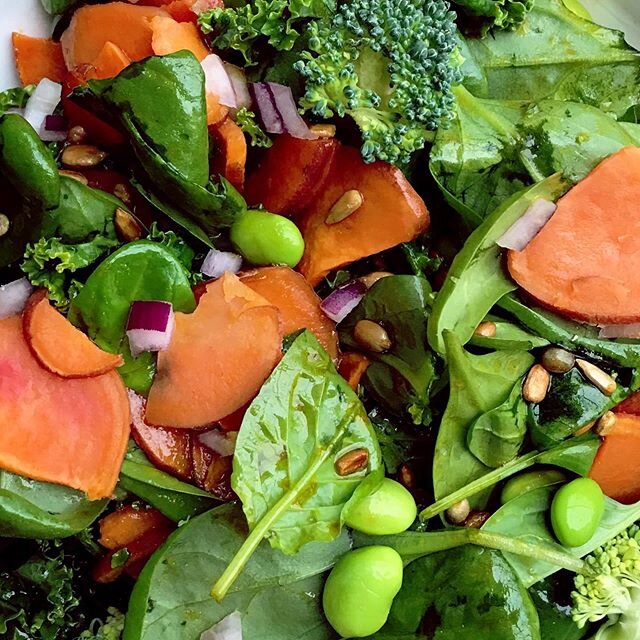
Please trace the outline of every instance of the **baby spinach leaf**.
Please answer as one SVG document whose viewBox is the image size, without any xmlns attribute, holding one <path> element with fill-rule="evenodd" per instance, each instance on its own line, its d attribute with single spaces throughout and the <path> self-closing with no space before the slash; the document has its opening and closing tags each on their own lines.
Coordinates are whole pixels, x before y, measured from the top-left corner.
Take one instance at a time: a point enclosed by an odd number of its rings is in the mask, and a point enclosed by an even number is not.
<svg viewBox="0 0 640 640">
<path fill-rule="evenodd" d="M 212 591 L 218 600 L 223 597 L 261 541 L 266 538 L 274 548 L 293 554 L 306 544 L 315 540 L 330 541 L 340 534 L 342 509 L 367 475 L 382 473 L 382 460 L 375 433 L 364 408 L 357 396 L 335 369 L 331 360 L 312 334 L 306 331 L 295 340 L 246 412 L 237 440 L 233 464 L 232 487 L 241 500 L 251 533 Z M 363 470 L 341 476 L 336 469 L 336 461 L 357 447 L 368 450 L 368 466 Z"/>
<path fill-rule="evenodd" d="M 122 465 L 119 482 L 121 488 L 137 496 L 152 505 L 169 518 L 177 522 L 182 521 L 206 511 L 216 504 L 215 498 L 210 494 L 190 484 L 183 482 L 153 466 L 141 450 L 135 446 L 131 446 Z"/>
<path fill-rule="evenodd" d="M 435 358 L 427 343 L 426 324 L 432 298 L 431 288 L 427 280 L 418 276 L 401 275 L 384 278 L 374 284 L 357 307 L 340 326 L 341 341 L 348 349 L 360 350 L 359 346 L 353 337 L 353 329 L 360 320 L 367 319 L 382 324 L 392 340 L 392 347 L 383 354 L 366 353 L 374 361 L 364 378 L 365 387 L 386 409 L 397 415 L 406 415 L 408 410 L 417 424 L 429 424 L 431 415 L 429 409 L 431 387 L 436 378 Z"/>
<path fill-rule="evenodd" d="M 484 320 L 494 324 L 496 329 L 494 336 L 483 336 L 474 334 L 468 342 L 474 346 L 492 350 L 508 350 L 516 349 L 530 351 L 534 349 L 549 345 L 549 341 L 521 328 L 517 325 L 492 315 L 487 315 Z"/>
<path fill-rule="evenodd" d="M 586 435 L 569 439 L 546 451 L 532 451 L 520 456 L 500 467 L 488 472 L 440 499 L 420 512 L 420 521 L 425 521 L 443 512 L 450 507 L 464 499 L 468 499 L 492 488 L 499 482 L 508 478 L 537 464 L 557 466 L 568 469 L 579 475 L 586 475 L 591 467 L 592 463 L 600 445 L 600 439 L 591 433 Z"/>
<path fill-rule="evenodd" d="M 135 300 L 163 300 L 172 303 L 174 310 L 189 313 L 195 309 L 195 299 L 192 292 L 188 271 L 172 251 L 157 243 L 149 240 L 141 240 L 126 245 L 111 255 L 91 274 L 79 293 L 72 302 L 69 317 L 74 324 L 85 327 L 89 335 L 102 349 L 114 353 L 122 353 L 125 357 L 125 364 L 118 369 L 128 387 L 145 394 L 151 385 L 154 369 L 154 360 L 152 354 L 142 354 L 137 360 L 131 357 L 126 334 L 126 325 L 131 305 Z"/>
<path fill-rule="evenodd" d="M 83 493 L 63 486 L 31 480 L 5 471 L 0 471 L 0 536 L 50 539 L 67 537 L 75 534 L 89 526 L 106 507 L 107 500 L 89 501 Z"/>
<path fill-rule="evenodd" d="M 34 85 L 29 85 L 24 87 L 17 87 L 0 92 L 0 114 L 4 114 L 11 109 L 21 109 L 25 107 L 27 102 L 35 87 Z"/>
<path fill-rule="evenodd" d="M 393 637 L 416 632 L 420 637 L 452 640 L 459 638 L 462 629 L 466 637 L 484 640 L 541 640 L 537 612 L 529 594 L 500 552 L 470 545 L 440 552 L 415 560 L 405 569 L 402 588 L 394 600 L 387 623 L 373 638 Z"/>
<path fill-rule="evenodd" d="M 612 396 L 607 396 L 591 383 L 585 379 L 577 369 L 573 369 L 562 376 L 553 375 L 548 394 L 541 403 L 529 405 L 529 428 L 533 443 L 539 449 L 549 449 L 573 434 L 582 427 L 594 421 L 629 395 L 630 391 L 619 384 Z"/>
<path fill-rule="evenodd" d="M 527 430 L 526 424 L 527 418 L 527 405 L 522 398 L 521 381 L 518 381 L 503 403 L 479 416 L 470 426 L 467 437 L 468 448 L 482 463 L 491 468 L 496 468 L 515 458 L 523 445 Z"/>
<path fill-rule="evenodd" d="M 465 351 L 454 333 L 445 330 L 444 337 L 449 365 L 450 387 L 449 400 L 439 430 L 434 454 L 433 477 L 435 498 L 439 499 L 463 487 L 486 474 L 489 468 L 473 455 L 467 445 L 467 435 L 470 427 L 483 414 L 503 403 L 515 385 L 534 362 L 534 358 L 526 351 L 501 351 L 479 356 L 471 354 Z M 482 505 L 487 495 L 480 493 L 473 496 L 471 501 L 476 506 Z"/>
<path fill-rule="evenodd" d="M 564 319 L 552 313 L 534 306 L 528 306 L 513 295 L 507 295 L 498 302 L 498 306 L 512 316 L 527 329 L 553 343 L 572 351 L 576 351 L 590 359 L 613 363 L 625 367 L 634 368 L 640 366 L 640 340 L 602 339 L 598 337 L 598 328 Z"/>
<path fill-rule="evenodd" d="M 509 199 L 486 218 L 484 222 L 469 236 L 463 248 L 456 256 L 448 272 L 447 277 L 435 300 L 428 322 L 428 336 L 431 347 L 441 355 L 445 356 L 444 331 L 452 331 L 463 344 L 469 341 L 478 325 L 498 300 L 508 293 L 516 289 L 516 285 L 505 273 L 501 263 L 502 249 L 495 242 L 525 213 L 532 203 L 539 199 L 555 201 L 566 191 L 567 185 L 559 175 L 554 175 Z"/>
<path fill-rule="evenodd" d="M 53 15 L 57 15 L 65 13 L 69 9 L 80 3 L 83 0 L 41 0 L 43 6 L 45 10 L 49 13 Z"/>
<path fill-rule="evenodd" d="M 608 540 L 622 532 L 640 518 L 640 503 L 624 505 L 606 497 L 604 515 L 597 530 L 590 540 L 584 546 L 573 548 L 565 548 L 557 542 L 548 524 L 548 515 L 555 489 L 548 486 L 526 493 L 510 501 L 495 512 L 485 524 L 482 530 L 507 535 L 517 540 L 545 547 L 550 550 L 563 551 L 579 558 L 588 554 Z M 530 586 L 543 578 L 556 572 L 560 567 L 554 564 L 523 555 L 504 554 L 507 559 L 526 586 Z"/>
<path fill-rule="evenodd" d="M 601 27 L 567 9 L 561 0 L 537 0 L 521 29 L 494 33 L 490 39 L 467 38 L 462 53 L 466 61 L 462 68 L 465 86 L 478 97 L 511 100 L 539 101 L 543 99 L 582 102 L 621 117 L 629 108 L 640 102 L 640 89 L 637 82 L 640 62 L 634 50 L 626 44 L 620 32 Z"/>
<path fill-rule="evenodd" d="M 241 612 L 243 640 L 334 640 L 336 635 L 325 622 L 320 603 L 323 575 L 350 546 L 348 535 L 344 533 L 329 544 L 309 543 L 294 558 L 272 548 L 265 542 L 261 543 L 225 599 L 219 603 L 209 596 L 209 585 L 225 568 L 243 543 L 248 532 L 240 509 L 233 505 L 224 505 L 195 518 L 177 530 L 147 564 L 134 588 L 126 621 L 124 640 L 192 640 L 234 611 Z"/>
</svg>

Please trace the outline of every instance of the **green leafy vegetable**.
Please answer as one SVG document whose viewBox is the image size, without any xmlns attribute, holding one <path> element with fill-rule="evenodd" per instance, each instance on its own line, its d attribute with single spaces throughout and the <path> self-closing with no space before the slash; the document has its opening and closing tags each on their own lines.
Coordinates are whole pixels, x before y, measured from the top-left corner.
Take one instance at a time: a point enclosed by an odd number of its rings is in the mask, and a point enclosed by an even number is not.
<svg viewBox="0 0 640 640">
<path fill-rule="evenodd" d="M 35 87 L 31 85 L 24 87 L 18 87 L 0 92 L 0 114 L 4 114 L 11 109 L 20 109 L 24 108 Z"/>
<path fill-rule="evenodd" d="M 78 4 L 83 0 L 41 0 L 42 4 L 46 11 L 53 15 L 58 15 L 64 13 Z"/>
<path fill-rule="evenodd" d="M 528 593 L 500 552 L 471 545 L 425 556 L 414 561 L 405 569 L 402 588 L 394 600 L 387 623 L 376 637 L 385 638 L 403 638 L 410 634 L 421 634 L 412 637 L 432 637 L 444 640 L 459 638 L 461 631 L 478 640 L 512 640 L 516 631 L 518 640 L 541 640 L 539 622 L 535 607 Z"/>
<path fill-rule="evenodd" d="M 140 300 L 163 300 L 172 303 L 174 310 L 189 313 L 195 309 L 195 299 L 191 289 L 190 274 L 173 250 L 151 240 L 141 240 L 126 245 L 104 260 L 90 276 L 72 303 L 69 318 L 75 324 L 86 328 L 89 336 L 103 349 L 112 353 L 122 353 L 126 363 L 118 369 L 128 387 L 144 394 L 148 392 L 155 372 L 155 361 L 152 354 L 144 353 L 135 359 L 131 356 L 126 335 L 126 325 L 132 302 Z"/>
<path fill-rule="evenodd" d="M 479 416 L 470 426 L 467 437 L 468 448 L 482 463 L 491 468 L 495 468 L 505 464 L 516 457 L 522 446 L 527 432 L 527 406 L 522 397 L 521 382 L 517 381 L 510 394 L 503 403 Z"/>
<path fill-rule="evenodd" d="M 340 534 L 342 509 L 368 474 L 382 474 L 382 460 L 375 434 L 361 401 L 334 368 L 332 361 L 310 332 L 306 331 L 295 340 L 246 413 L 237 440 L 233 464 L 232 486 L 242 502 L 251 533 L 214 587 L 213 594 L 219 600 L 223 598 L 261 541 L 266 538 L 274 548 L 293 554 L 306 544 L 315 540 L 330 541 Z M 337 459 L 357 448 L 365 448 L 369 454 L 367 468 L 340 477 L 335 467 Z"/>
<path fill-rule="evenodd" d="M 427 344 L 426 323 L 432 298 L 431 288 L 427 280 L 417 276 L 400 275 L 383 278 L 374 284 L 357 307 L 340 326 L 341 343 L 350 349 L 361 349 L 353 337 L 353 330 L 358 321 L 366 319 L 380 323 L 387 331 L 392 341 L 392 347 L 384 354 L 367 353 L 368 357 L 375 361 L 369 368 L 365 376 L 364 383 L 368 391 L 388 410 L 397 415 L 406 416 L 408 412 L 416 424 L 429 424 L 431 419 L 430 404 L 430 390 L 436 378 L 436 358 Z"/>
<path fill-rule="evenodd" d="M 272 146 L 273 142 L 256 121 L 256 114 L 244 107 L 237 111 L 235 118 L 236 123 L 249 138 L 251 146 L 256 147 L 268 148 Z"/>
<path fill-rule="evenodd" d="M 531 351 L 531 350 L 549 345 L 549 341 L 525 330 L 513 323 L 504 320 L 495 316 L 487 315 L 484 320 L 494 323 L 496 330 L 494 336 L 483 336 L 474 334 L 469 341 L 471 345 L 492 350 L 510 350 L 514 349 Z"/>
<path fill-rule="evenodd" d="M 507 277 L 502 266 L 502 249 L 495 243 L 527 210 L 538 199 L 556 201 L 566 190 L 567 186 L 557 174 L 519 194 L 515 195 L 500 206 L 469 236 L 463 248 L 456 256 L 448 272 L 447 277 L 435 300 L 429 319 L 428 330 L 429 344 L 441 355 L 445 356 L 444 331 L 452 331 L 463 344 L 470 340 L 476 328 L 493 306 L 506 294 L 516 289 L 515 283 Z"/>
<path fill-rule="evenodd" d="M 89 501 L 83 493 L 63 486 L 31 480 L 5 471 L 0 471 L 0 536 L 47 539 L 62 538 L 74 535 L 92 524 L 106 507 L 107 500 Z"/>
<path fill-rule="evenodd" d="M 640 37 L 638 4 L 633 0 L 619 0 L 614 3 L 603 3 L 596 0 L 580 0 L 577 7 L 573 7 L 571 2 L 568 0 L 564 3 L 580 14 L 580 9 L 595 22 L 611 29 L 617 29 L 624 32 L 626 41 L 636 49 L 640 49 Z M 577 4 L 578 0 L 573 0 L 573 4 Z"/>
<path fill-rule="evenodd" d="M 534 0 L 453 0 L 454 7 L 468 20 L 462 20 L 463 24 L 468 23 L 468 28 L 484 34 L 491 28 L 502 29 L 512 29 L 519 26 L 525 19 L 528 12 L 534 7 Z"/>
<path fill-rule="evenodd" d="M 247 534 L 246 525 L 240 509 L 232 505 L 224 505 L 195 518 L 178 530 L 148 563 L 134 588 L 127 617 L 124 640 L 192 640 L 234 611 L 242 612 L 243 640 L 331 640 L 336 637 L 327 626 L 321 611 L 320 594 L 323 583 L 322 575 L 349 549 L 349 538 L 345 532 L 331 543 L 309 543 L 294 557 L 287 556 L 264 542 L 258 547 L 226 598 L 220 604 L 209 596 L 209 585 L 227 566 L 243 543 Z"/>
<path fill-rule="evenodd" d="M 445 331 L 444 336 L 449 366 L 450 388 L 449 400 L 439 430 L 435 449 L 433 467 L 434 496 L 439 499 L 465 486 L 487 473 L 488 469 L 467 447 L 468 431 L 479 417 L 502 404 L 516 384 L 533 363 L 534 359 L 527 351 L 501 351 L 479 356 L 465 352 L 455 334 Z M 487 494 L 479 493 L 471 496 L 474 506 L 483 504 Z"/>
<path fill-rule="evenodd" d="M 78 640 L 121 640 L 125 624 L 125 615 L 113 607 L 107 609 L 108 615 L 106 621 L 100 625 L 97 631 L 93 623 L 90 629 L 81 633 Z"/>
</svg>

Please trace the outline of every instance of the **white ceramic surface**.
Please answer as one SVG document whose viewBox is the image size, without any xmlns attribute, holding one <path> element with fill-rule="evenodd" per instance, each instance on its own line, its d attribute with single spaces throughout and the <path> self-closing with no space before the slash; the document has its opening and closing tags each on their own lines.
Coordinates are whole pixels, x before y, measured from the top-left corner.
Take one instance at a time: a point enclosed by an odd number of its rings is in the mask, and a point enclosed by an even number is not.
<svg viewBox="0 0 640 640">
<path fill-rule="evenodd" d="M 15 72 L 15 64 L 11 44 L 11 33 L 16 31 L 35 36 L 50 36 L 53 22 L 42 8 L 40 0 L 0 0 L 0 90 L 2 90 L 16 86 L 18 82 Z"/>
</svg>

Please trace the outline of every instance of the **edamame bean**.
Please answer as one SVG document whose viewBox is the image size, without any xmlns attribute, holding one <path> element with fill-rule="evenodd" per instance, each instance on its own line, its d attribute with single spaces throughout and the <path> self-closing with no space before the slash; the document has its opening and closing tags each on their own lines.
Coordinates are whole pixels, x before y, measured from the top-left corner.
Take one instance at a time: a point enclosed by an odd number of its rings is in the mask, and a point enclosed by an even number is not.
<svg viewBox="0 0 640 640">
<path fill-rule="evenodd" d="M 378 487 L 370 494 L 346 508 L 344 516 L 345 524 L 354 529 L 370 535 L 388 535 L 400 533 L 409 528 L 417 516 L 417 507 L 414 499 L 410 492 L 398 482 L 388 478 L 384 478 Z"/>
<path fill-rule="evenodd" d="M 351 551 L 341 557 L 331 572 L 326 582 L 323 594 L 323 607 L 326 618 L 331 625 L 342 638 L 355 638 L 366 637 L 376 632 L 386 623 L 392 603 L 402 585 L 403 565 L 400 555 L 390 547 L 380 546 L 370 546 Z"/>
<path fill-rule="evenodd" d="M 248 210 L 232 225 L 230 232 L 230 239 L 236 250 L 247 260 L 256 265 L 282 264 L 294 267 L 299 263 L 304 252 L 304 241 L 298 228 L 292 221 L 282 216 L 261 210 Z"/>
<path fill-rule="evenodd" d="M 570 547 L 578 547 L 589 541 L 595 532 L 601 520 L 605 505 L 604 495 L 599 485 L 593 480 L 589 478 L 578 478 L 561 487 L 554 496 L 551 508 L 551 521 L 554 533 L 561 544 Z"/>
<path fill-rule="evenodd" d="M 504 486 L 501 493 L 501 503 L 505 504 L 511 500 L 518 497 L 523 494 L 536 489 L 566 482 L 567 478 L 566 474 L 558 469 L 548 469 L 528 472 L 511 478 Z"/>
</svg>

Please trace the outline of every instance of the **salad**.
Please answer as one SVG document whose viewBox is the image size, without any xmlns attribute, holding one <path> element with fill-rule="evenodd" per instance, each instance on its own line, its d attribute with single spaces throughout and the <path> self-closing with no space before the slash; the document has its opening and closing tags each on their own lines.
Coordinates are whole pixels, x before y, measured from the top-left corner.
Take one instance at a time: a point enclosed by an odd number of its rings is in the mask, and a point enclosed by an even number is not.
<svg viewBox="0 0 640 640">
<path fill-rule="evenodd" d="M 634 3 L 563 0 L 142 0 L 121 1 L 41 0 L 54 25 L 49 38 L 16 30 L 11 39 L 20 85 L 0 93 L 0 638 L 11 640 L 333 640 L 338 638 L 524 640 L 640 640 L 640 123 L 640 17 Z"/>
</svg>

